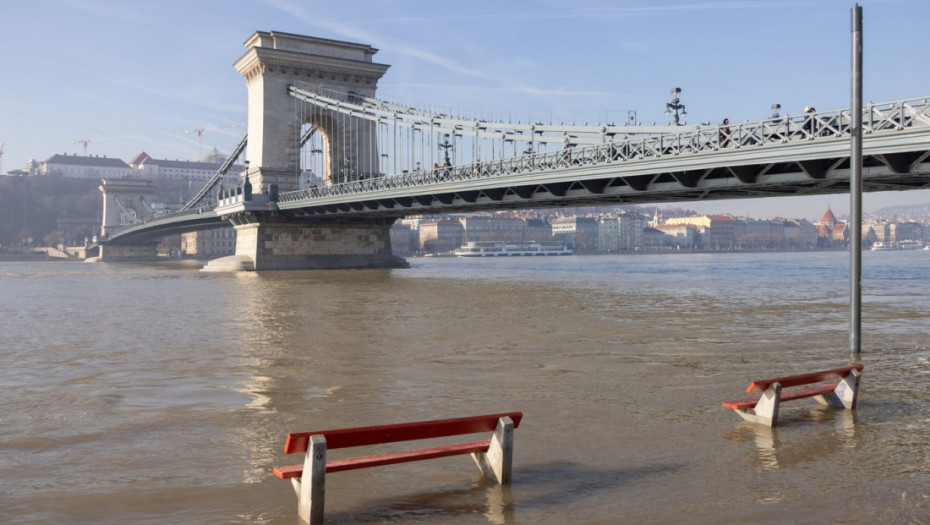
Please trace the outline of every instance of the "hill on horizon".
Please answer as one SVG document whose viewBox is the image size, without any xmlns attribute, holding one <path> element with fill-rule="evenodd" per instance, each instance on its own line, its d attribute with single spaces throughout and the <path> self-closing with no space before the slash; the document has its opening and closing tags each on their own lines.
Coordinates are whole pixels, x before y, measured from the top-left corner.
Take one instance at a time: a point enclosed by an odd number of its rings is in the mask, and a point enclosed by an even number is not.
<svg viewBox="0 0 930 525">
<path fill-rule="evenodd" d="M 872 213 L 868 214 L 869 217 L 887 220 L 892 220 L 896 218 L 898 220 L 917 220 L 921 219 L 926 220 L 927 217 L 930 217 L 930 202 L 923 204 L 909 205 L 887 206 L 879 209 Z"/>
</svg>

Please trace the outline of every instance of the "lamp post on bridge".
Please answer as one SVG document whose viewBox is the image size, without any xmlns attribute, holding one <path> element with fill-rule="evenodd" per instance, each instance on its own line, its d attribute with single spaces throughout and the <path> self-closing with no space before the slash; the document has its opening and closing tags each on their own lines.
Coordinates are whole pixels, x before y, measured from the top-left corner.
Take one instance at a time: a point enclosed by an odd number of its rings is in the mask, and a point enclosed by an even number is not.
<svg viewBox="0 0 930 525">
<path fill-rule="evenodd" d="M 323 152 L 322 148 L 316 148 L 312 147 L 309 151 L 309 157 L 310 169 L 307 170 L 308 174 L 307 179 L 307 187 L 315 186 L 314 174 L 318 173 L 321 178 L 325 175 L 325 168 L 319 162 L 317 159 L 318 156 L 322 156 Z"/>
<path fill-rule="evenodd" d="M 526 150 L 522 152 L 524 156 L 529 156 L 529 165 L 532 170 L 535 166 L 535 156 L 534 158 L 535 152 L 533 146 L 533 142 L 530 142 Z"/>
<path fill-rule="evenodd" d="M 673 121 L 675 126 L 679 126 L 681 125 L 679 116 L 686 116 L 685 105 L 680 103 L 680 99 L 679 96 L 681 92 L 681 87 L 675 87 L 670 89 L 671 94 L 673 98 L 670 102 L 666 104 L 667 108 L 665 112 L 666 115 L 670 115 L 674 111 Z"/>
<path fill-rule="evenodd" d="M 443 151 L 444 157 L 444 167 L 452 166 L 449 155 L 449 149 L 453 148 L 453 144 L 449 143 L 449 134 L 444 134 L 444 142 L 438 145 L 439 149 Z"/>
</svg>

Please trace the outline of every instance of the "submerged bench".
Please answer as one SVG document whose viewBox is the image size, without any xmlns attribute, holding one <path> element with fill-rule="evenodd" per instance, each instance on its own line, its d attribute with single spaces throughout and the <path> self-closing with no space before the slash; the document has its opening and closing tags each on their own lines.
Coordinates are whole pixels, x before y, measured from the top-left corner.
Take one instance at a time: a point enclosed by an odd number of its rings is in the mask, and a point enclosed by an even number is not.
<svg viewBox="0 0 930 525">
<path fill-rule="evenodd" d="M 312 525 L 323 524 L 325 484 L 325 474 L 343 471 L 467 454 L 471 455 L 485 476 L 501 484 L 508 484 L 511 480 L 513 444 L 513 430 L 518 427 L 522 417 L 521 411 L 478 416 L 397 424 L 288 434 L 285 449 L 286 454 L 305 452 L 304 464 L 298 465 L 275 467 L 272 472 L 281 479 L 290 479 L 298 496 L 298 509 L 301 520 Z M 463 435 L 494 431 L 491 439 L 481 441 L 326 461 L 327 450 Z"/>
<path fill-rule="evenodd" d="M 860 376 L 864 366 L 860 364 L 850 366 L 798 375 L 753 381 L 747 389 L 746 393 L 761 392 L 761 396 L 725 401 L 721 405 L 735 410 L 743 419 L 773 427 L 777 422 L 780 404 L 783 402 L 812 397 L 822 404 L 841 408 L 852 409 L 856 408 Z M 838 379 L 839 382 L 816 384 Z M 815 385 L 801 388 L 796 388 L 804 385 Z"/>
</svg>

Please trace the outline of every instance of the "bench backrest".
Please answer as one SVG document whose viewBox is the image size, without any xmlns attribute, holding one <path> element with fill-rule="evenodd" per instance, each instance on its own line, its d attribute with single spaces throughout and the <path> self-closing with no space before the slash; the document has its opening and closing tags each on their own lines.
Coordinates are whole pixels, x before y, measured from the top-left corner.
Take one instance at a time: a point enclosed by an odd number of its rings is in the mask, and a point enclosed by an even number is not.
<svg viewBox="0 0 930 525">
<path fill-rule="evenodd" d="M 460 435 L 494 431 L 500 418 L 509 417 L 513 420 L 514 428 L 518 427 L 522 417 L 522 412 L 496 414 L 438 420 L 376 426 L 297 433 L 288 434 L 285 449 L 286 454 L 306 452 L 310 436 L 323 435 L 327 442 L 327 449 L 345 448 Z"/>
<path fill-rule="evenodd" d="M 861 372 L 865 366 L 861 364 L 834 369 L 815 372 L 804 374 L 755 381 L 748 386 L 746 393 L 752 393 L 753 391 L 764 392 L 772 383 L 779 382 L 783 388 L 788 388 L 796 386 L 821 382 L 830 380 L 841 379 L 854 369 Z"/>
</svg>

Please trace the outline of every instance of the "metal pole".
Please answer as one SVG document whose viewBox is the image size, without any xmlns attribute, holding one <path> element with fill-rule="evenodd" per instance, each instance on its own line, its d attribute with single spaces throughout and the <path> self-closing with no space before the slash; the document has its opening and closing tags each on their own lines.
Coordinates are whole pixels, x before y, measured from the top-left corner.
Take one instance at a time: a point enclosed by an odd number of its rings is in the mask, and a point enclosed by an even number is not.
<svg viewBox="0 0 930 525">
<path fill-rule="evenodd" d="M 851 117 L 850 198 L 851 232 L 850 255 L 850 304 L 851 308 L 850 347 L 853 356 L 858 356 L 861 352 L 861 347 L 862 235 L 862 123 L 863 108 L 862 49 L 863 45 L 862 26 L 862 8 L 856 3 L 852 10 L 852 90 Z"/>
</svg>

